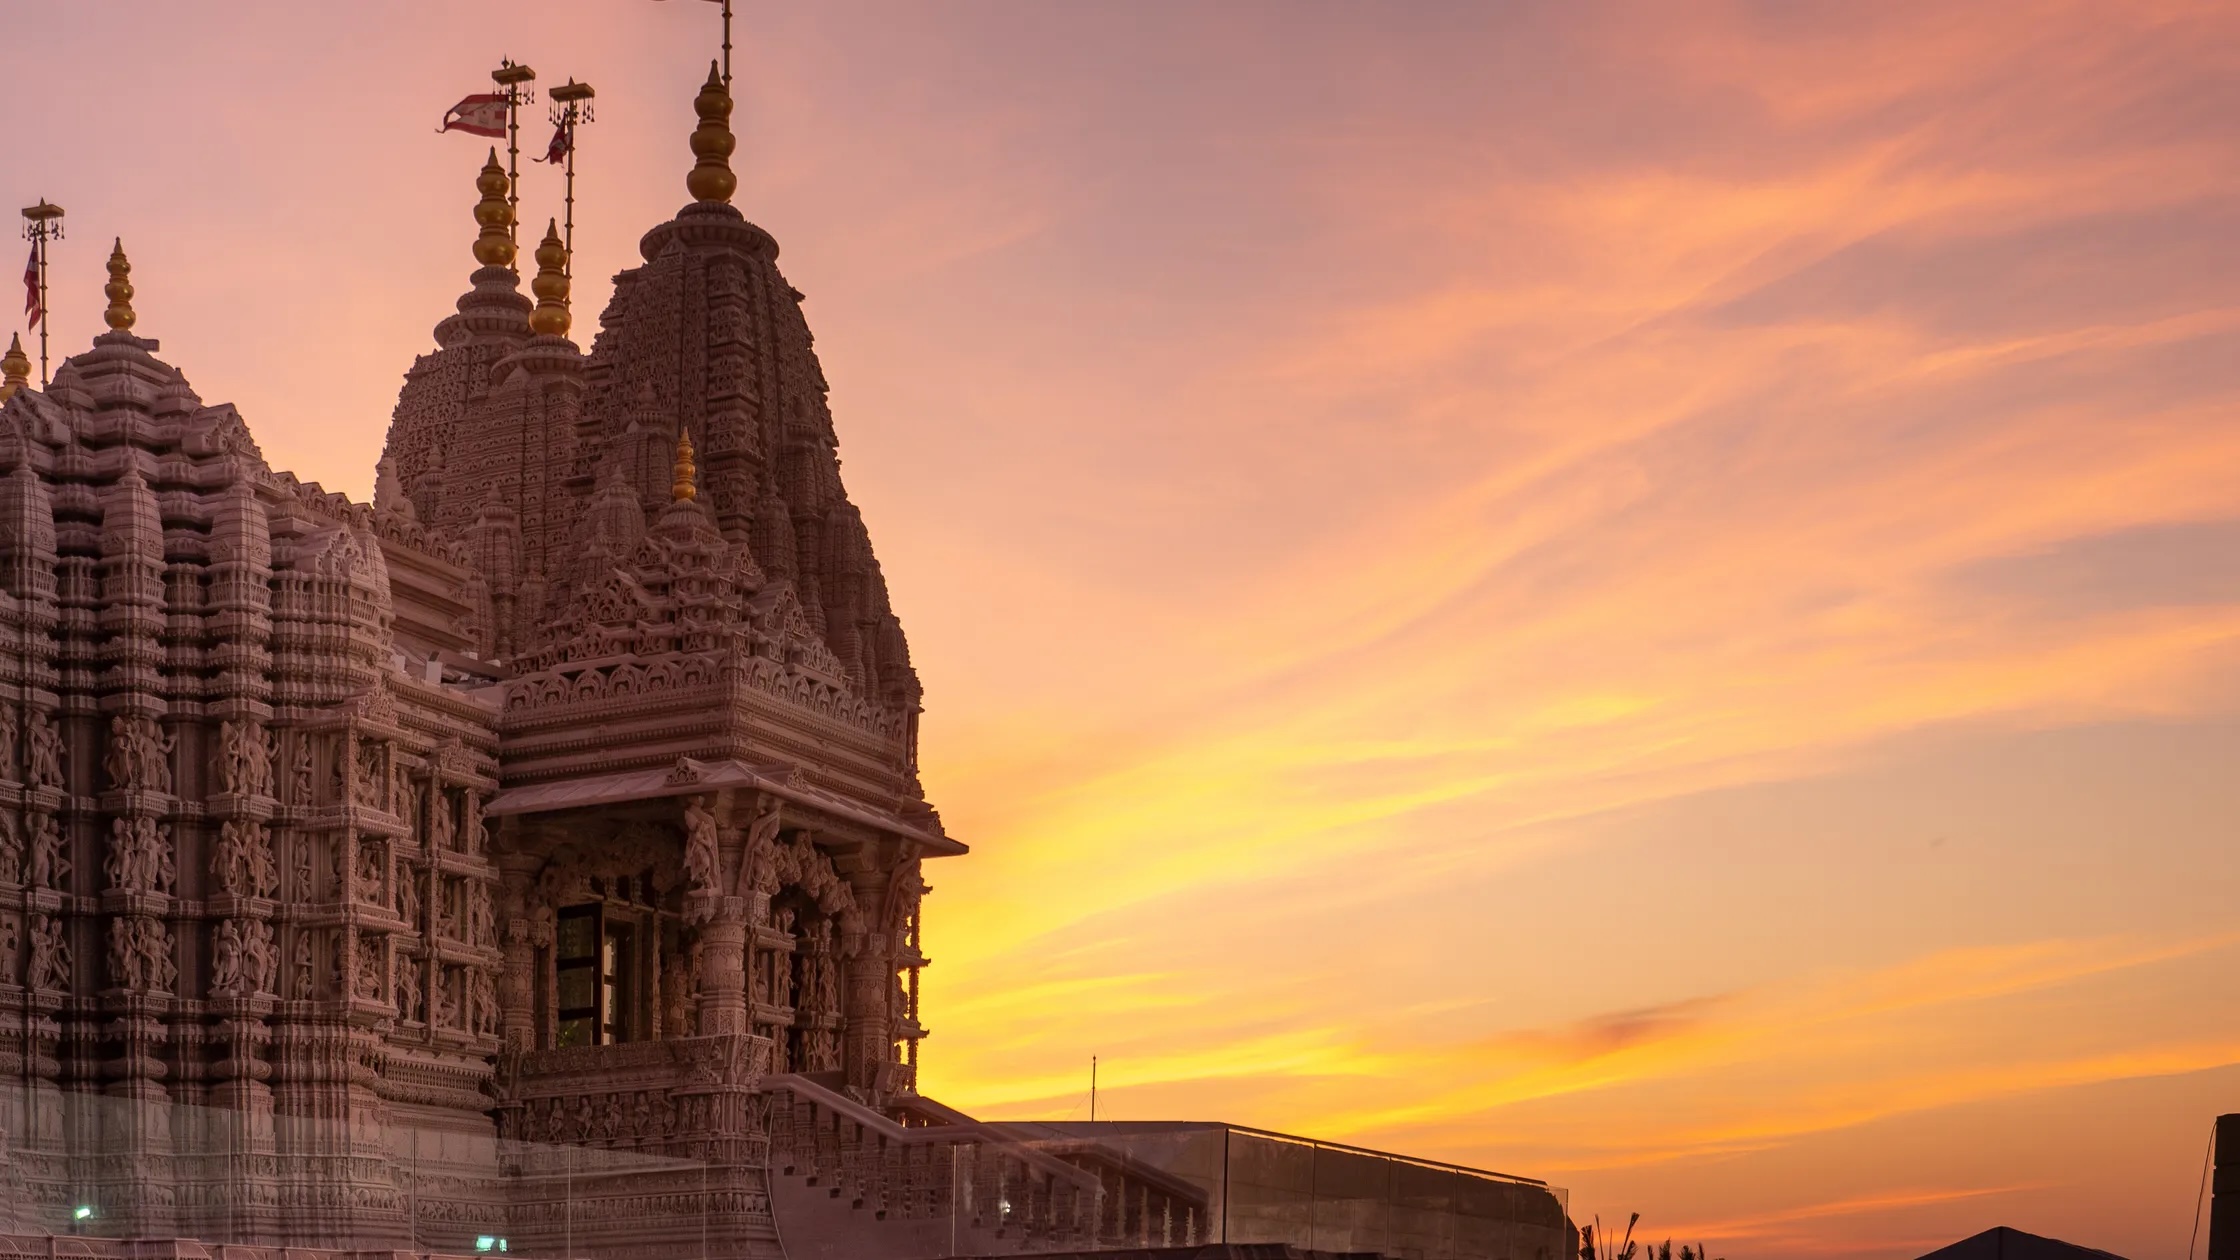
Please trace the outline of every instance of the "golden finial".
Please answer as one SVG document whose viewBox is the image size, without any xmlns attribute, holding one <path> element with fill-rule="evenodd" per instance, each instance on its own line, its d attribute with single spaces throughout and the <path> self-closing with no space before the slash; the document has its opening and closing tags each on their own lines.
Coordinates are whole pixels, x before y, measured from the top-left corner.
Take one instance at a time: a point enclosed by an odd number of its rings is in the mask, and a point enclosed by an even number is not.
<svg viewBox="0 0 2240 1260">
<path fill-rule="evenodd" d="M 130 303 L 135 290 L 129 281 L 131 266 L 122 248 L 120 236 L 116 241 L 107 263 L 110 279 L 103 289 L 110 303 L 103 315 L 109 329 L 122 332 L 129 331 L 137 319 Z"/>
<path fill-rule="evenodd" d="M 687 179 L 688 191 L 695 200 L 728 202 L 736 189 L 738 180 L 728 164 L 736 142 L 728 126 L 733 104 L 718 65 L 711 61 L 710 75 L 693 103 L 700 122 L 690 137 L 690 147 L 697 160 Z"/>
<path fill-rule="evenodd" d="M 532 331 L 542 335 L 565 336 L 572 323 L 568 304 L 570 283 L 566 270 L 568 255 L 555 222 L 548 220 L 548 232 L 534 254 L 539 269 L 530 286 L 538 302 L 528 319 Z"/>
<path fill-rule="evenodd" d="M 687 430 L 681 430 L 677 448 L 672 491 L 673 500 L 678 502 L 693 501 L 697 496 L 694 453 Z"/>
<path fill-rule="evenodd" d="M 0 403 L 4 403 L 16 393 L 28 385 L 28 375 L 31 365 L 28 357 L 21 345 L 20 335 L 14 335 L 8 350 L 0 358 L 0 374 L 4 374 L 4 379 L 0 379 Z"/>
<path fill-rule="evenodd" d="M 486 266 L 504 266 L 513 263 L 515 248 L 511 235 L 513 212 L 507 198 L 510 182 L 492 147 L 486 164 L 477 177 L 476 185 L 481 197 L 474 210 L 474 216 L 481 229 L 473 248 L 475 259 Z"/>
</svg>

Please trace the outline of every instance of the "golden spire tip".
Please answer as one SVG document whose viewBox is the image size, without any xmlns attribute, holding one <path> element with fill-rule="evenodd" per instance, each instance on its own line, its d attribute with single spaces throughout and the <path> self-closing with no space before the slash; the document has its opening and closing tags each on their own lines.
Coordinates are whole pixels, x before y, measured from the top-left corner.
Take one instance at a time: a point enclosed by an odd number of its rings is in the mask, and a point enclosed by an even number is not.
<svg viewBox="0 0 2240 1260">
<path fill-rule="evenodd" d="M 567 272 L 568 254 L 555 221 L 548 221 L 548 231 L 534 254 L 539 269 L 530 286 L 538 302 L 528 318 L 532 331 L 541 335 L 566 336 L 572 321 L 568 303 L 570 284 Z"/>
<path fill-rule="evenodd" d="M 711 60 L 710 75 L 695 99 L 694 107 L 700 121 L 689 139 L 696 161 L 687 178 L 688 191 L 695 201 L 729 202 L 737 186 L 737 179 L 728 162 L 737 144 L 729 126 L 733 103 L 718 65 Z"/>
<path fill-rule="evenodd" d="M 677 450 L 672 491 L 673 501 L 680 502 L 694 501 L 697 497 L 696 478 L 696 467 L 688 430 L 681 430 Z"/>
<path fill-rule="evenodd" d="M 136 317 L 131 305 L 134 289 L 129 280 L 131 267 L 118 237 L 106 264 L 110 278 L 103 291 L 110 303 L 103 315 L 108 327 L 114 331 L 127 332 L 133 327 Z"/>
<path fill-rule="evenodd" d="M 4 355 L 0 355 L 0 404 L 5 402 L 29 383 L 28 376 L 31 366 L 28 356 L 22 348 L 20 334 L 12 335 L 10 346 Z"/>
<path fill-rule="evenodd" d="M 480 230 L 473 247 L 474 258 L 484 266 L 506 266 L 514 261 L 515 248 L 511 235 L 513 211 L 507 197 L 511 184 L 503 166 L 498 162 L 493 145 L 485 165 L 477 175 L 476 186 L 481 198 L 473 211 Z"/>
</svg>

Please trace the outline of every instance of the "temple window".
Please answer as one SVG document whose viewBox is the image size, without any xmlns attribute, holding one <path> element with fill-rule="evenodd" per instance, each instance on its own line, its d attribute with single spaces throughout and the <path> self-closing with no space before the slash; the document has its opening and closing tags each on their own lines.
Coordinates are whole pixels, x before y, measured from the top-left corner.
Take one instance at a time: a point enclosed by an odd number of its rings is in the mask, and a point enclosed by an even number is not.
<svg viewBox="0 0 2240 1260">
<path fill-rule="evenodd" d="M 556 1047 L 619 1043 L 644 1036 L 638 925 L 625 909 L 594 903 L 559 910 L 554 961 L 557 1001 Z"/>
</svg>

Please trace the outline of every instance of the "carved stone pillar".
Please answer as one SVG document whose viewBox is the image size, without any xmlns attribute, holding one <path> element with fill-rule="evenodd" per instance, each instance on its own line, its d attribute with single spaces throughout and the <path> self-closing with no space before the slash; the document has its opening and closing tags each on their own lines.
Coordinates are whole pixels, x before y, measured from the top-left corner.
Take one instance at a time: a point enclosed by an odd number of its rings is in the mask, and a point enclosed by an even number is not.
<svg viewBox="0 0 2240 1260">
<path fill-rule="evenodd" d="M 697 1010 L 698 1031 L 701 1036 L 749 1033 L 745 967 L 747 927 L 747 906 L 744 898 L 702 895 L 709 916 L 699 929 L 701 956 Z"/>
</svg>

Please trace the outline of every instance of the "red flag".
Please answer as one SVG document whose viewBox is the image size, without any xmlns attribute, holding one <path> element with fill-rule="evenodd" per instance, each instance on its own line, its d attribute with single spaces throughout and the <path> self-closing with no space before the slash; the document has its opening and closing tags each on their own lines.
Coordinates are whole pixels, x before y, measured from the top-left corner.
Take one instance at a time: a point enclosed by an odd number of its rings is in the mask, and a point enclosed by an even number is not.
<svg viewBox="0 0 2240 1260">
<path fill-rule="evenodd" d="M 504 138 L 506 134 L 507 112 L 507 99 L 504 94 L 482 93 L 467 96 L 445 114 L 440 131 L 460 130 L 470 134 L 491 138 Z"/>
<path fill-rule="evenodd" d="M 39 248 L 35 241 L 24 275 L 26 287 L 26 328 L 38 326 L 44 315 L 39 283 Z"/>
<path fill-rule="evenodd" d="M 563 162 L 572 147 L 572 128 L 564 123 L 558 125 L 548 147 L 548 153 L 542 158 L 533 160 L 555 164 Z"/>
</svg>

